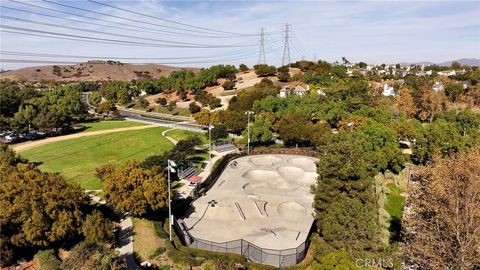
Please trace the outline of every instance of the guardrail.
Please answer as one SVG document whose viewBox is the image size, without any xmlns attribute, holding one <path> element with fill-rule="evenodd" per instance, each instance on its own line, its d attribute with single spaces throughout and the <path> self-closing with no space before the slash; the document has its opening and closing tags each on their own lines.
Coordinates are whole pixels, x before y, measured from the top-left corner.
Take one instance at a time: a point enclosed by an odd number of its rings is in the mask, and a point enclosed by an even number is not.
<svg viewBox="0 0 480 270">
<path fill-rule="evenodd" d="M 184 130 L 197 132 L 202 133 L 206 133 L 207 131 L 200 128 L 190 127 L 189 127 L 185 125 L 181 125 L 174 123 L 164 123 L 146 120 L 147 119 L 137 119 L 133 118 L 125 117 L 126 120 L 136 122 L 144 123 L 153 125 L 166 127 L 180 129 Z"/>
</svg>

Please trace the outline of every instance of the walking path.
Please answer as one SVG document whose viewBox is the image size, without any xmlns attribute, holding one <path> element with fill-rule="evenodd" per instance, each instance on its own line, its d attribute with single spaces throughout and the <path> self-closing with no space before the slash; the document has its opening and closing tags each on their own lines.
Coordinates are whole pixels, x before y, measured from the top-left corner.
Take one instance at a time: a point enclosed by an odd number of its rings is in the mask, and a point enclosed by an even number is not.
<svg viewBox="0 0 480 270">
<path fill-rule="evenodd" d="M 171 129 L 166 130 L 161 133 L 162 137 L 163 136 L 175 145 L 178 143 L 176 140 L 171 137 L 167 136 L 166 133 L 170 131 L 175 130 L 175 128 L 171 128 Z"/>
<path fill-rule="evenodd" d="M 67 135 L 55 137 L 52 137 L 44 139 L 17 144 L 12 146 L 11 149 L 18 153 L 27 150 L 43 145 L 59 141 L 90 136 L 100 135 L 105 134 L 124 131 L 137 130 L 149 128 L 153 128 L 156 126 L 150 125 L 145 125 L 143 126 L 137 126 L 121 128 L 118 128 L 103 130 L 88 132 L 84 132 Z"/>
<path fill-rule="evenodd" d="M 126 216 L 121 219 L 120 225 L 120 229 L 118 237 L 116 250 L 119 254 L 120 257 L 124 257 L 126 261 L 127 266 L 127 270 L 140 270 L 134 258 L 133 253 L 134 252 L 133 247 L 133 222 L 130 216 Z M 94 202 L 101 204 L 106 205 L 106 201 L 99 197 L 90 193 L 89 196 Z M 92 191 L 99 192 L 102 190 L 86 190 L 87 193 Z"/>
</svg>

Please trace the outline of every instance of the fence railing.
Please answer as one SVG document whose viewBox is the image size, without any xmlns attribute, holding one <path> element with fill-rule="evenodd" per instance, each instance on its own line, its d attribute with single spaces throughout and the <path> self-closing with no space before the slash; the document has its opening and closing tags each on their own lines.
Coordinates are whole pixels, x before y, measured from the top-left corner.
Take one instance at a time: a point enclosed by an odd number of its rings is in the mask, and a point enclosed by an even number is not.
<svg viewBox="0 0 480 270">
<path fill-rule="evenodd" d="M 189 127 L 184 124 L 182 125 L 177 124 L 173 123 L 164 123 L 143 119 L 138 119 L 126 117 L 125 119 L 129 121 L 144 123 L 154 125 L 166 127 L 179 129 L 184 130 L 197 132 L 202 133 L 206 133 L 206 131 L 200 128 L 193 127 Z"/>
<path fill-rule="evenodd" d="M 281 250 L 262 248 L 257 246 L 246 240 L 240 239 L 220 243 L 203 239 L 195 238 L 188 233 L 188 229 L 185 223 L 181 220 L 174 219 L 174 228 L 177 234 L 185 245 L 195 248 L 213 252 L 230 253 L 241 255 L 255 262 L 278 267 L 285 267 L 297 264 L 305 258 L 309 243 L 309 237 L 295 248 L 285 249 Z"/>
</svg>

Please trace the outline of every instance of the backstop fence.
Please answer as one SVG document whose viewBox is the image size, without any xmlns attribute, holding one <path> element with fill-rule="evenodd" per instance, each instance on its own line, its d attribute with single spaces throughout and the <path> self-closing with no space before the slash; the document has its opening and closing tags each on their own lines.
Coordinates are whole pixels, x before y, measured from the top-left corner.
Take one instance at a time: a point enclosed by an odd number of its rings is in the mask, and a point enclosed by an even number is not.
<svg viewBox="0 0 480 270">
<path fill-rule="evenodd" d="M 257 263 L 269 265 L 281 268 L 297 264 L 305 257 L 309 244 L 310 239 L 309 237 L 303 242 L 295 248 L 279 250 L 263 248 L 257 246 L 245 240 L 241 239 L 220 243 L 203 239 L 195 238 L 188 233 L 188 229 L 186 225 L 182 220 L 178 220 L 174 218 L 174 227 L 175 231 L 185 245 L 195 248 L 213 252 L 230 253 L 241 255 Z"/>
</svg>

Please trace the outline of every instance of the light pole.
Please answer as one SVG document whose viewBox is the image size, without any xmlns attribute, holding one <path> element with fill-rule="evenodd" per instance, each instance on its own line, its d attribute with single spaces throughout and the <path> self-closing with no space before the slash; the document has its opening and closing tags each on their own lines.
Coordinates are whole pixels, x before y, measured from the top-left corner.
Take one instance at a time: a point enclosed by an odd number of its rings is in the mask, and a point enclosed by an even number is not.
<svg viewBox="0 0 480 270">
<path fill-rule="evenodd" d="M 211 130 L 214 129 L 214 126 L 210 124 L 209 124 L 208 128 L 209 134 L 209 159 L 210 163 L 212 159 L 212 154 L 211 139 Z"/>
<path fill-rule="evenodd" d="M 249 155 L 250 147 L 250 125 L 249 127 L 250 119 L 250 115 L 252 115 L 255 113 L 252 111 L 246 111 L 245 113 L 247 116 L 247 138 L 248 136 L 247 143 L 247 155 Z"/>
<path fill-rule="evenodd" d="M 171 160 L 167 160 L 168 166 L 167 165 L 168 177 L 168 195 L 169 219 L 169 237 L 170 243 L 172 240 L 172 231 L 171 229 L 173 224 L 173 220 L 171 212 L 171 194 L 170 175 L 171 171 L 172 173 L 176 172 L 174 167 L 176 167 L 177 166 L 175 162 Z"/>
</svg>

